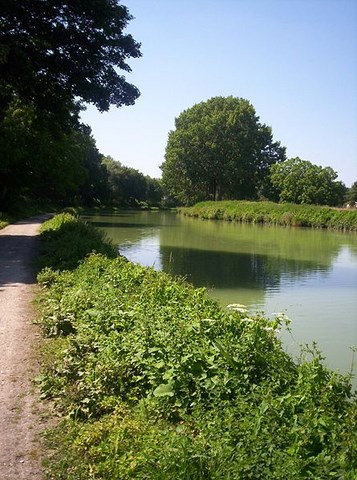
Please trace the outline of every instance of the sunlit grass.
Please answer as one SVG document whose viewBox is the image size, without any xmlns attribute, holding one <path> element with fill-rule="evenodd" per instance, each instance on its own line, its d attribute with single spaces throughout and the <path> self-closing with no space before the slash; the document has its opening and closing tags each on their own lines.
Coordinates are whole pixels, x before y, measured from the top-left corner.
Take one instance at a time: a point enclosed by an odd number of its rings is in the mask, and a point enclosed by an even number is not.
<svg viewBox="0 0 357 480">
<path fill-rule="evenodd" d="M 207 219 L 211 219 L 260 224 L 277 225 L 295 227 L 302 227 L 325 228 L 338 230 L 357 231 L 357 209 L 337 209 L 329 207 L 311 205 L 279 204 L 271 202 L 226 201 L 220 202 L 201 202 L 191 207 L 180 208 L 179 212 L 185 215 Z"/>
</svg>

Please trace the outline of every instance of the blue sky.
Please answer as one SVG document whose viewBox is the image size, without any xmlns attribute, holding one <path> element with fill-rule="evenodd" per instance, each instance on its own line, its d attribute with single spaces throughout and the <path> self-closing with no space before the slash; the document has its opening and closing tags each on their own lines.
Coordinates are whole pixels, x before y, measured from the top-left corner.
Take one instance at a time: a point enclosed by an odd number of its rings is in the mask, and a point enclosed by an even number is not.
<svg viewBox="0 0 357 480">
<path fill-rule="evenodd" d="M 272 127 L 274 138 L 286 146 L 288 157 L 299 157 L 321 166 L 331 166 L 348 187 L 357 179 L 357 0 L 122 0 L 134 18 L 125 30 L 142 44 L 142 58 L 129 60 L 133 71 L 126 78 L 140 89 L 141 95 L 134 106 L 114 108 L 103 115 L 90 106 L 82 115 L 83 122 L 90 125 L 100 152 L 153 177 L 161 177 L 160 165 L 163 161 L 168 134 L 174 127 L 174 119 L 184 110 L 215 96 L 233 96 L 246 98 L 252 103 L 261 122 Z"/>
</svg>

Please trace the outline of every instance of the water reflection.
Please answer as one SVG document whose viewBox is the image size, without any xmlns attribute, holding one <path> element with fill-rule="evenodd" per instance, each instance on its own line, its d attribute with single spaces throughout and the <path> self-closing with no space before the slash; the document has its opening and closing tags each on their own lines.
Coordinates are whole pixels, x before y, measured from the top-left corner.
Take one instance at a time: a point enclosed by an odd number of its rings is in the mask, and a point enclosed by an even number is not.
<svg viewBox="0 0 357 480">
<path fill-rule="evenodd" d="M 197 286 L 205 286 L 218 290 L 245 289 L 259 294 L 259 303 L 262 295 L 270 291 L 276 292 L 290 284 L 315 277 L 320 283 L 331 276 L 330 282 L 340 284 L 346 276 L 345 272 L 339 273 L 343 278 L 330 275 L 333 265 L 341 265 L 341 261 L 355 269 L 357 260 L 357 236 L 307 229 L 280 228 L 233 224 L 228 222 L 202 221 L 188 218 L 165 212 L 121 212 L 117 214 L 86 217 L 96 226 L 104 230 L 107 234 L 119 247 L 119 251 L 133 261 L 184 277 Z"/>
<path fill-rule="evenodd" d="M 312 272 L 319 272 L 328 273 L 332 266 L 320 265 L 308 260 L 303 261 L 266 255 L 266 254 L 230 252 L 209 251 L 160 245 L 160 254 L 163 270 L 176 275 L 184 276 L 196 286 L 205 286 L 218 289 L 244 288 L 258 290 L 277 290 L 281 283 L 281 278 L 284 277 L 285 282 L 311 275 Z"/>
</svg>

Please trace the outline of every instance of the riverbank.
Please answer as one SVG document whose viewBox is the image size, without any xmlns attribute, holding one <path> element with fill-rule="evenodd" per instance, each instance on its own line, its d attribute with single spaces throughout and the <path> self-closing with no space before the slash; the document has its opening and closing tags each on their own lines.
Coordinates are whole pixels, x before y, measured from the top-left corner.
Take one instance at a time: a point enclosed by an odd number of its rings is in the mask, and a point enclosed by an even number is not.
<svg viewBox="0 0 357 480">
<path fill-rule="evenodd" d="M 48 463 L 48 478 L 72 480 L 88 478 L 119 479 L 187 479 L 250 478 L 261 479 L 342 478 L 353 479 L 357 471 L 357 398 L 351 393 L 350 379 L 325 368 L 319 353 L 312 349 L 303 353 L 299 362 L 295 362 L 283 349 L 276 331 L 284 326 L 284 316 L 278 316 L 272 321 L 248 314 L 243 306 L 235 305 L 225 311 L 204 292 L 166 274 L 133 264 L 120 257 L 110 258 L 102 253 L 114 254 L 110 244 L 103 240 L 95 245 L 98 253 L 82 259 L 86 249 L 78 248 L 65 249 L 71 244 L 84 242 L 91 248 L 89 239 L 96 231 L 79 220 L 62 214 L 43 226 L 46 267 L 38 276 L 42 291 L 40 298 L 42 331 L 52 339 L 41 379 L 42 395 L 55 399 L 64 420 L 48 437 L 53 454 Z"/>
<path fill-rule="evenodd" d="M 298 227 L 324 228 L 345 231 L 357 231 L 357 209 L 338 209 L 327 207 L 311 205 L 281 204 L 269 202 L 227 201 L 222 201 L 218 202 L 201 202 L 191 207 L 183 207 L 178 210 L 184 215 L 206 219 L 222 220 L 249 223 Z"/>
</svg>

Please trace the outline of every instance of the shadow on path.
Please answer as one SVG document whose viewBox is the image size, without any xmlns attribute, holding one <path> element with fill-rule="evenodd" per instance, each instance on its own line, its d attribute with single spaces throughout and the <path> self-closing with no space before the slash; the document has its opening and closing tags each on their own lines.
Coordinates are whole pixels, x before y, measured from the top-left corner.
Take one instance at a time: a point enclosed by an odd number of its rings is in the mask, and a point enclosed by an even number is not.
<svg viewBox="0 0 357 480">
<path fill-rule="evenodd" d="M 0 287 L 9 284 L 23 283 L 24 284 L 32 284 L 35 280 L 34 267 L 33 262 L 35 253 L 37 250 L 39 241 L 37 237 L 22 235 L 0 235 L 0 263 L 1 267 L 0 272 Z"/>
<path fill-rule="evenodd" d="M 14 284 L 31 284 L 35 283 L 35 267 L 34 260 L 38 251 L 39 241 L 38 230 L 41 223 L 53 215 L 46 214 L 22 220 L 14 224 L 9 225 L 0 231 L 0 288 Z"/>
</svg>

